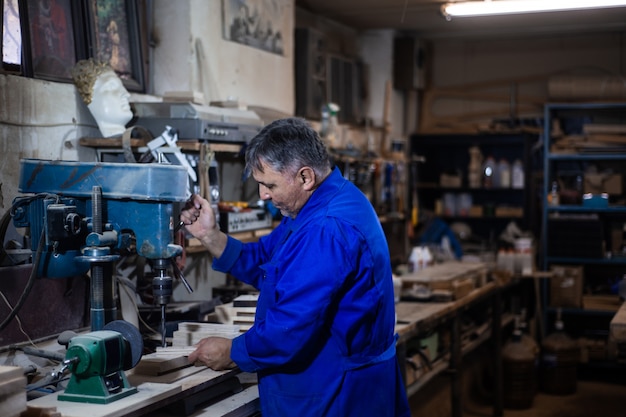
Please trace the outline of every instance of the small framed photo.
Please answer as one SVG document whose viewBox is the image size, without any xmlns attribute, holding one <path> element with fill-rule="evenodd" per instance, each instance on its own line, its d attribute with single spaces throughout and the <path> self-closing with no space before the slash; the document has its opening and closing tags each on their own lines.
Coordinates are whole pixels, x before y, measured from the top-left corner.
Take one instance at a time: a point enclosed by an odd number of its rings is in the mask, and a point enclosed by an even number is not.
<svg viewBox="0 0 626 417">
<path fill-rule="evenodd" d="M 80 30 L 82 26 L 81 19 L 81 3 L 69 0 L 31 0 L 20 2 L 20 18 L 22 29 L 22 41 L 24 53 L 22 65 L 25 75 L 49 80 L 71 82 L 71 71 L 78 60 L 84 57 L 84 47 Z"/>
<path fill-rule="evenodd" d="M 145 77 L 143 61 L 144 43 L 140 26 L 142 21 L 141 14 L 144 9 L 144 2 L 117 0 L 89 0 L 88 14 L 89 20 L 90 56 L 99 61 L 108 63 L 122 80 L 126 88 L 131 91 L 145 92 Z"/>
</svg>

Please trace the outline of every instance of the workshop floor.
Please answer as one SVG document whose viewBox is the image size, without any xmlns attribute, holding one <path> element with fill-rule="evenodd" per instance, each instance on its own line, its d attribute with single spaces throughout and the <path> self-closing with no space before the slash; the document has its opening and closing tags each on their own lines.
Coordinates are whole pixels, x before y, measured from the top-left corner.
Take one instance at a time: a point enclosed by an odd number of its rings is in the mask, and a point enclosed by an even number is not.
<svg viewBox="0 0 626 417">
<path fill-rule="evenodd" d="M 549 395 L 540 393 L 536 395 L 532 407 L 525 410 L 504 410 L 504 417 L 560 417 L 621 416 L 624 411 L 624 399 L 626 395 L 626 386 L 601 382 L 585 381 L 579 381 L 577 391 L 574 395 L 560 396 Z M 473 408 L 465 407 L 464 417 L 492 416 L 490 407 Z"/>
<path fill-rule="evenodd" d="M 564 396 L 547 395 L 540 392 L 535 397 L 531 408 L 524 410 L 505 409 L 503 417 L 616 417 L 626 415 L 624 411 L 624 403 L 626 396 L 626 372 L 607 378 L 602 375 L 593 375 L 578 380 L 577 390 L 575 394 Z M 450 392 L 444 377 L 439 383 L 435 382 L 431 388 L 425 387 L 424 393 L 418 393 L 410 399 L 413 417 L 449 417 L 451 413 L 449 396 Z M 466 385 L 464 390 L 463 407 L 463 417 L 491 417 L 493 413 L 493 408 L 488 402 L 480 400 L 469 392 L 475 391 L 476 385 L 472 386 Z"/>
</svg>

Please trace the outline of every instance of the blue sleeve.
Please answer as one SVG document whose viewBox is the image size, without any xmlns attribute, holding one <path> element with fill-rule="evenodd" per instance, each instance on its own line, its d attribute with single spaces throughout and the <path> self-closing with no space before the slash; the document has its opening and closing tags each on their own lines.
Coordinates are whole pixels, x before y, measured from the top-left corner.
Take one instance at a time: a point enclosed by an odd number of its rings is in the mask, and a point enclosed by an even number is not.
<svg viewBox="0 0 626 417">
<path fill-rule="evenodd" d="M 280 225 L 275 228 L 270 234 L 262 237 L 256 242 L 243 243 L 229 235 L 226 247 L 220 258 L 215 258 L 212 263 L 212 268 L 217 271 L 228 273 L 232 275 L 239 280 L 258 288 L 263 276 L 263 270 L 258 266 L 264 264 L 271 255 L 273 249 L 286 233 L 288 233 L 288 227 L 284 226 L 285 220 Z"/>
<path fill-rule="evenodd" d="M 334 300 L 348 277 L 355 277 L 354 266 L 358 259 L 346 255 L 359 253 L 359 248 L 349 248 L 348 245 L 359 245 L 360 239 L 356 235 L 346 234 L 346 229 L 338 233 L 336 227 L 325 223 L 323 227 L 309 228 L 306 232 L 299 234 L 302 238 L 293 237 L 295 241 L 291 241 L 288 250 L 281 251 L 280 262 L 263 265 L 265 275 L 254 326 L 244 334 L 233 341 L 231 357 L 243 371 L 252 372 L 283 365 L 306 357 L 308 352 L 317 348 L 323 332 L 329 332 L 333 323 L 327 322 L 332 306 L 336 307 Z M 354 329 L 345 329 L 348 333 Z"/>
</svg>

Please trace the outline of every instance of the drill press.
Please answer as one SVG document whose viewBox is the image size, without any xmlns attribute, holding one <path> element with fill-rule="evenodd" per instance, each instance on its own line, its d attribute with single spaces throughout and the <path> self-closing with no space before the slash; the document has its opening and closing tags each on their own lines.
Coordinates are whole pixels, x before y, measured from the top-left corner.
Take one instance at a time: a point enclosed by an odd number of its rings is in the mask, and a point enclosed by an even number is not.
<svg viewBox="0 0 626 417">
<path fill-rule="evenodd" d="M 15 198 L 11 211 L 15 227 L 29 227 L 33 252 L 37 251 L 40 235 L 44 242 L 39 264 L 34 266 L 39 277 L 60 278 L 74 276 L 91 272 L 91 331 L 101 331 L 105 324 L 117 319 L 115 286 L 113 280 L 113 262 L 125 253 L 136 253 L 148 259 L 155 273 L 153 286 L 156 290 L 155 298 L 161 309 L 162 342 L 165 343 L 165 306 L 170 300 L 172 292 L 172 278 L 167 275 L 168 268 L 175 265 L 174 259 L 182 253 L 182 247 L 173 243 L 173 212 L 174 204 L 187 200 L 188 178 L 187 170 L 183 166 L 166 164 L 90 163 L 83 162 L 24 159 L 20 165 L 19 191 L 29 195 Z M 191 288 L 180 273 L 179 277 L 190 292 Z"/>
</svg>

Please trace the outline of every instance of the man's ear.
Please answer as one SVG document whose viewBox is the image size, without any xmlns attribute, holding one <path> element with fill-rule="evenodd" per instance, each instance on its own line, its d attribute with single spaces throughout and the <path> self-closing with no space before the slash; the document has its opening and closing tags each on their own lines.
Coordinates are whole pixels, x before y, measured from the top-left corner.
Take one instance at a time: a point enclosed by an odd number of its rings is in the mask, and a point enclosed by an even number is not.
<svg viewBox="0 0 626 417">
<path fill-rule="evenodd" d="M 316 178 L 315 173 L 313 169 L 309 167 L 304 167 L 299 170 L 297 180 L 301 183 L 303 187 L 306 191 L 310 191 L 316 187 Z"/>
</svg>

